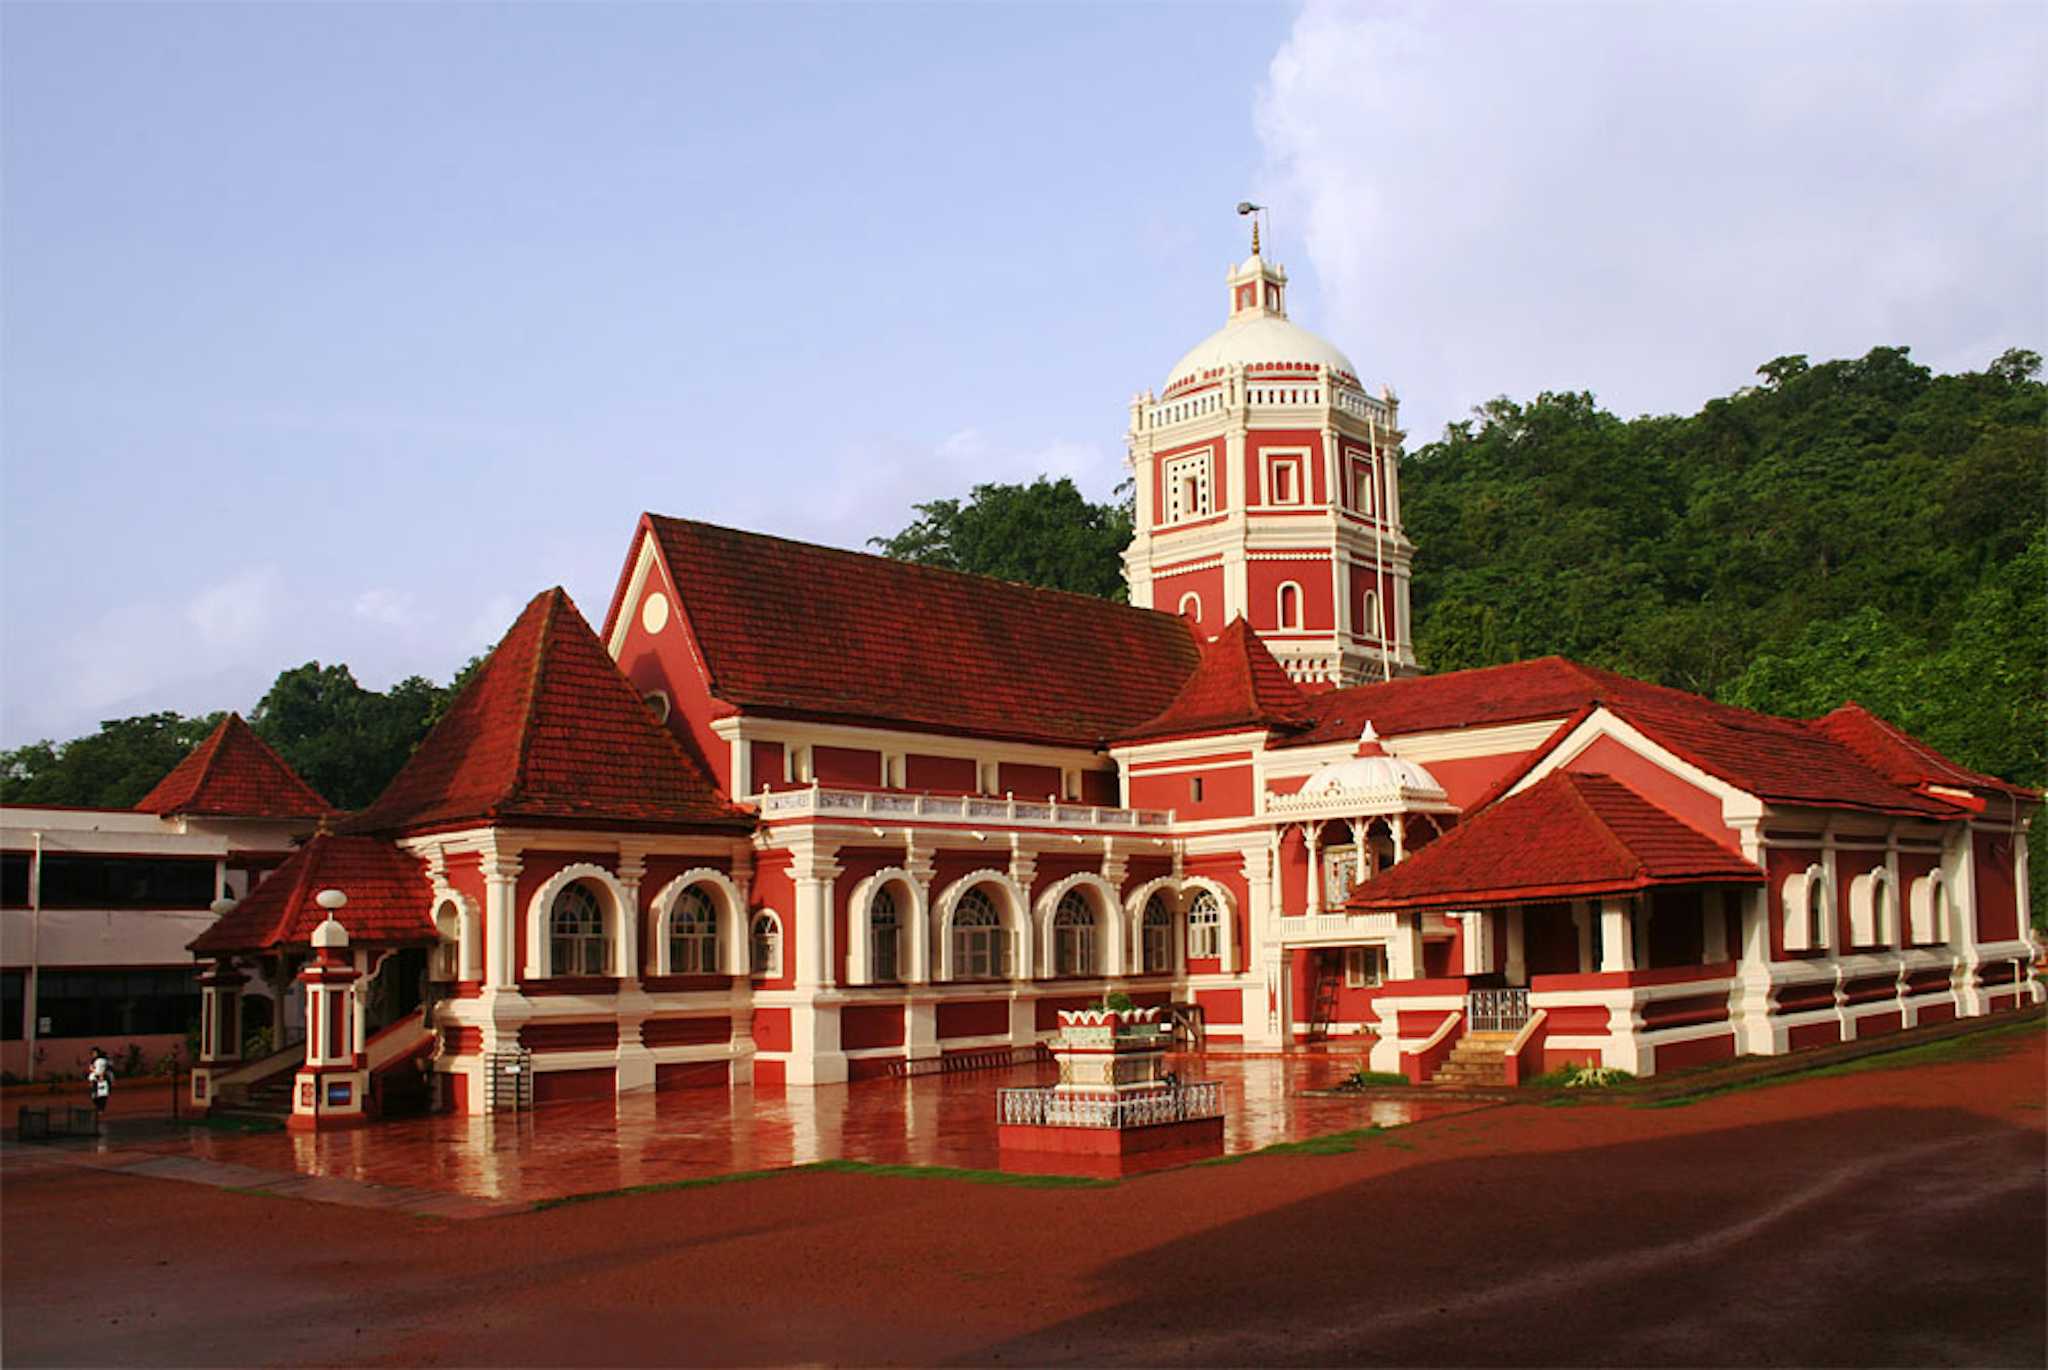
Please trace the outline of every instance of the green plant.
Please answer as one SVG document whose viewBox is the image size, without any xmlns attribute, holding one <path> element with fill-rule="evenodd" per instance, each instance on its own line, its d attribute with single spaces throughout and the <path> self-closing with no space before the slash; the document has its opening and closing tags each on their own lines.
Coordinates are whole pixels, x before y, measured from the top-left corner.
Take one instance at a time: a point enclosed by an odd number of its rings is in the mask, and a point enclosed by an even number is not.
<svg viewBox="0 0 2048 1370">
<path fill-rule="evenodd" d="M 243 1045 L 243 1061 L 258 1061 L 270 1055 L 273 1049 L 273 1034 L 271 1028 L 263 1027 L 250 1032 L 245 1038 Z"/>
<path fill-rule="evenodd" d="M 1358 1090 L 1388 1086 L 1407 1086 L 1410 1082 L 1404 1074 L 1361 1069 L 1355 1071 L 1338 1085 L 1339 1089 Z"/>
<path fill-rule="evenodd" d="M 1119 1012 L 1127 1012 L 1135 1009 L 1137 1005 L 1127 994 L 1118 991 L 1107 994 L 1103 1001 L 1103 1008 L 1108 1011 Z"/>
</svg>

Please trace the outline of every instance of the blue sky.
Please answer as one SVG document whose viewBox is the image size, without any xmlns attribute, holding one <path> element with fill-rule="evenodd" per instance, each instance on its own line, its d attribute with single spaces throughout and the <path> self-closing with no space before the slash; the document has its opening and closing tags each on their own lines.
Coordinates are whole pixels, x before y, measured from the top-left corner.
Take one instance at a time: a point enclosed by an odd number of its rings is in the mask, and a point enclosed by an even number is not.
<svg viewBox="0 0 2048 1370">
<path fill-rule="evenodd" d="M 1569 6 L 9 5 L 0 10 L 0 292 L 0 744 L 89 731 L 98 719 L 157 709 L 249 708 L 280 667 L 346 660 L 367 684 L 449 672 L 496 638 L 531 593 L 558 582 L 599 618 L 638 511 L 652 509 L 852 546 L 904 524 L 912 502 L 1052 470 L 1102 497 L 1119 479 L 1128 400 L 1222 320 L 1224 266 L 1244 249 L 1237 199 L 1269 202 L 1297 316 L 1402 394 L 1413 446 L 1492 394 L 1587 387 L 1623 413 L 1691 408 L 1785 351 L 1849 355 L 1885 342 L 1949 370 L 2044 341 L 2043 20 L 2036 6 Z"/>
</svg>

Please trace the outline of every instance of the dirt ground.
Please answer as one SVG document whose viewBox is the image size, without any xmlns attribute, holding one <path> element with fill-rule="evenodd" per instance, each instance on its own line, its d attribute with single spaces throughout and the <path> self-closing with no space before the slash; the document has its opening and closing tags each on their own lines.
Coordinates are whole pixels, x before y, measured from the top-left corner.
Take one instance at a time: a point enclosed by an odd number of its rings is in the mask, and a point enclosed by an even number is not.
<svg viewBox="0 0 2048 1370">
<path fill-rule="evenodd" d="M 337 1363 L 483 1365 L 707 1363 L 1682 1365 L 2026 1365 L 2048 1364 L 2048 1037 L 2036 1025 L 1942 1060 L 1772 1085 L 1673 1108 L 1513 1105 L 1400 1127 L 1345 1154 L 1268 1154 L 1082 1190 L 809 1171 L 455 1224 L 63 1167 L 11 1169 L 0 1192 L 0 1353 L 8 1365 Z"/>
</svg>

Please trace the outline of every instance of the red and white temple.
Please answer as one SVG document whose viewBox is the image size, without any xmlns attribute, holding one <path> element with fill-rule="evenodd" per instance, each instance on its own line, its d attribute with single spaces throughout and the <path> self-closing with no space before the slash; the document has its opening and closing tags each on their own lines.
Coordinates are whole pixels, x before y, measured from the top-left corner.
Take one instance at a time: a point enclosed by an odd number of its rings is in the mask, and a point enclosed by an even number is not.
<svg viewBox="0 0 2048 1370">
<path fill-rule="evenodd" d="M 1961 768 L 1852 704 L 1814 722 L 1767 717 L 1555 658 L 1438 676 L 1413 673 L 1395 398 L 1366 392 L 1345 356 L 1287 319 L 1284 272 L 1256 254 L 1230 271 L 1228 320 L 1133 407 L 1128 449 L 1138 497 L 1127 606 L 652 514 L 641 516 L 596 630 L 558 588 L 536 596 L 383 796 L 307 842 L 193 946 L 208 962 L 208 1013 L 226 1023 L 247 967 L 347 988 L 358 1008 L 346 1025 L 370 1106 L 426 1073 L 442 1107 L 486 1112 L 515 1078 L 539 1100 L 744 1082 L 808 1085 L 871 1077 L 939 1056 L 1034 1047 L 1071 1011 L 1119 990 L 1140 1006 L 1197 1005 L 1209 1041 L 1278 1049 L 1312 1038 L 1356 1038 L 1377 1067 L 1429 1080 L 1457 1057 L 1507 1081 L 1576 1061 L 1642 1072 L 1833 1042 L 2032 1003 L 2025 833 L 2041 795 Z M 239 1061 L 227 1030 L 200 1087 L 231 1092 L 281 1065 Z M 346 938 L 314 946 L 332 887 Z"/>
</svg>

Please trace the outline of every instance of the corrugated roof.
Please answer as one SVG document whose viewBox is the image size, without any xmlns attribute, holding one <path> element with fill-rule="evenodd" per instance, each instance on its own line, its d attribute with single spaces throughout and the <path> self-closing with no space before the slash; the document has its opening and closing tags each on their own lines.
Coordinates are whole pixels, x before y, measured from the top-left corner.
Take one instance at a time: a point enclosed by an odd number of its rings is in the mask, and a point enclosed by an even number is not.
<svg viewBox="0 0 2048 1370">
<path fill-rule="evenodd" d="M 589 826 L 749 828 L 753 818 L 729 804 L 705 770 L 650 713 L 637 692 L 616 666 L 564 591 L 557 587 L 535 596 L 455 702 L 374 804 L 347 824 L 350 832 L 398 832 L 476 822 L 526 821 Z"/>
<path fill-rule="evenodd" d="M 1610 776 L 1561 771 L 1479 813 L 1355 891 L 1345 907 L 1359 913 L 1470 907 L 1585 897 L 1670 885 L 1762 882 L 1762 872 L 1738 853 L 1719 845 Z"/>
<path fill-rule="evenodd" d="M 1174 616 L 1097 599 L 683 520 L 647 515 L 641 525 L 654 536 L 703 659 L 712 696 L 745 712 L 1074 746 L 1093 746 L 1163 712 L 1196 665 L 1200 653 L 1188 624 Z"/>
<path fill-rule="evenodd" d="M 313 931 L 328 915 L 314 900 L 320 891 L 339 888 L 349 899 L 337 916 L 355 943 L 384 945 L 428 943 L 436 938 L 431 911 L 432 888 L 423 862 L 382 839 L 316 833 L 231 910 L 189 945 L 198 954 L 240 953 L 309 945 Z"/>
<path fill-rule="evenodd" d="M 231 713 L 134 807 L 134 811 L 168 815 L 289 819 L 322 817 L 337 811 L 285 762 L 237 713 Z"/>
</svg>

